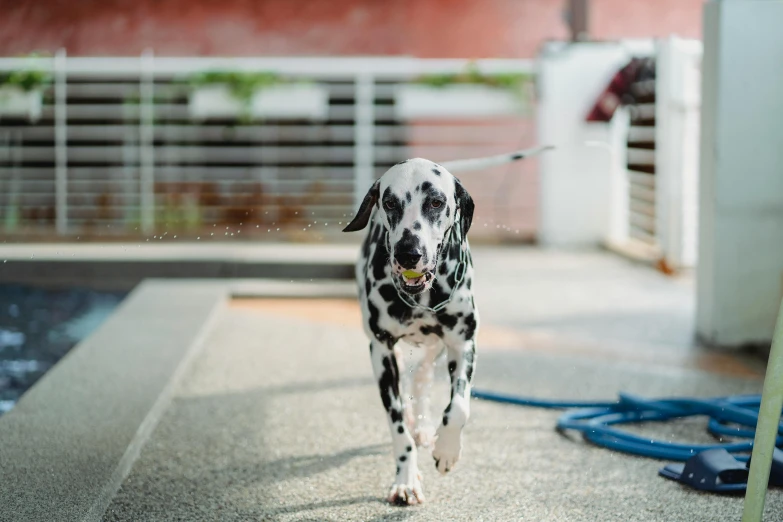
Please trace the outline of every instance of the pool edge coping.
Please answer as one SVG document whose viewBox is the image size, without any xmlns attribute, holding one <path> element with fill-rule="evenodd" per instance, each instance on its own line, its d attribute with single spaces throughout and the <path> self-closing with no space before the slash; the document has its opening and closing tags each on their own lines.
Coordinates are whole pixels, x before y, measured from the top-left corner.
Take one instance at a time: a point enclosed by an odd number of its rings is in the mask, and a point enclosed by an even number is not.
<svg viewBox="0 0 783 522">
<path fill-rule="evenodd" d="M 98 329 L 78 344 L 28 391 L 14 408 L 0 419 L 0 484 L 0 496 L 14 501 L 0 503 L 0 519 L 51 520 L 101 520 L 144 447 L 171 403 L 176 387 L 200 351 L 228 302 L 234 297 L 283 298 L 350 298 L 356 295 L 355 285 L 346 281 L 288 282 L 269 280 L 148 279 L 131 292 Z M 132 325 L 144 320 L 151 321 L 153 333 L 143 348 L 136 346 L 129 333 L 136 330 Z M 179 302 L 189 314 L 156 319 L 154 312 L 176 307 Z M 123 396 L 114 388 L 138 392 L 122 406 L 106 398 Z M 83 482 L 75 482 L 81 472 L 97 478 L 82 491 Z M 75 389 L 75 396 L 89 397 L 91 401 L 74 405 L 69 393 Z M 150 364 L 161 363 L 166 367 L 149 373 Z M 106 446 L 93 448 L 90 434 Z M 104 351 L 115 352 L 116 359 L 108 358 Z M 81 420 L 87 419 L 88 425 L 72 426 Z M 107 433 L 106 441 L 100 438 L 102 428 Z M 32 473 L 25 473 L 25 465 L 31 465 Z M 67 419 L 75 411 L 76 421 Z M 116 380 L 106 379 L 107 374 L 115 376 Z M 123 427 L 113 426 L 115 420 Z"/>
</svg>

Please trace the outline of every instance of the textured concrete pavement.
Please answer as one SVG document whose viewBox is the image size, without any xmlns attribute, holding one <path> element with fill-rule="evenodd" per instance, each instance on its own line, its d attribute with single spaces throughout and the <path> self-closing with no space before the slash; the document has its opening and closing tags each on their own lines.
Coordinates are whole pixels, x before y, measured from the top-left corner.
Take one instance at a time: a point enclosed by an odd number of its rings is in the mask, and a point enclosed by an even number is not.
<svg viewBox="0 0 783 522">
<path fill-rule="evenodd" d="M 225 311 L 175 393 L 174 400 L 105 515 L 106 521 L 201 520 L 350 521 L 393 520 L 670 521 L 734 521 L 740 518 L 743 498 L 696 493 L 655 475 L 662 462 L 627 456 L 590 446 L 574 434 L 563 436 L 552 430 L 559 413 L 476 401 L 465 434 L 464 458 L 448 477 L 438 476 L 428 451 L 419 452 L 427 504 L 411 508 L 391 507 L 383 501 L 395 473 L 390 441 L 355 304 L 349 300 L 237 300 Z M 687 319 L 678 318 L 681 329 L 664 328 L 666 321 L 653 313 L 656 307 L 675 306 L 683 281 L 673 281 L 599 254 L 578 264 L 541 256 L 542 279 L 519 271 L 518 276 L 538 285 L 535 291 L 510 293 L 496 278 L 512 277 L 518 268 L 535 269 L 529 257 L 519 257 L 517 265 L 499 267 L 483 289 L 482 330 L 476 380 L 476 387 L 548 397 L 613 398 L 619 390 L 648 396 L 711 395 L 759 392 L 761 383 L 752 364 L 725 355 L 717 362 L 686 343 Z M 656 438 L 709 442 L 703 418 L 635 428 Z M 634 322 L 613 326 L 606 317 L 627 315 L 615 309 L 614 301 L 626 302 L 642 325 L 646 298 L 652 319 L 666 331 L 637 335 L 638 343 L 624 339 Z M 558 289 L 563 300 L 561 320 L 530 325 L 521 313 L 515 320 L 513 310 L 536 309 L 530 300 L 541 297 L 540 317 L 554 312 Z M 778 489 L 769 493 L 765 521 L 783 520 L 783 494 Z M 592 321 L 574 321 L 589 311 L 594 278 L 604 278 L 604 294 L 593 296 Z M 447 391 L 444 371 L 434 392 L 440 407 L 445 404 Z M 637 294 L 622 286 L 641 281 Z"/>
</svg>

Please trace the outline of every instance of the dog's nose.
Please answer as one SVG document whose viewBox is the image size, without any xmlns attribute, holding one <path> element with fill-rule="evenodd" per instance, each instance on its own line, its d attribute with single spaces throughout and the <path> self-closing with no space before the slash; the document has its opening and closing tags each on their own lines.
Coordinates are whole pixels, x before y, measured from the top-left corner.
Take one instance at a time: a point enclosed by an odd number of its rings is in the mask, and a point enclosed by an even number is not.
<svg viewBox="0 0 783 522">
<path fill-rule="evenodd" d="M 415 268 L 422 257 L 422 254 L 420 250 L 416 249 L 417 250 L 399 251 L 395 252 L 395 257 L 398 263 L 403 267 L 409 269 Z"/>
</svg>

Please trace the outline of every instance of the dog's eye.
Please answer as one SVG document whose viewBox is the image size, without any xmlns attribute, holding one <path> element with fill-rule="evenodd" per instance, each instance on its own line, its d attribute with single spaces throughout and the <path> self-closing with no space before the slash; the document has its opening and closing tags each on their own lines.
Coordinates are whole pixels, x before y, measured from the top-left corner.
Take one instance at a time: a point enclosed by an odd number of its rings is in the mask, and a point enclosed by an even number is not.
<svg viewBox="0 0 783 522">
<path fill-rule="evenodd" d="M 434 208 L 439 208 L 442 206 L 443 202 L 439 200 L 434 200 L 431 202 L 431 206 Z"/>
<path fill-rule="evenodd" d="M 395 206 L 394 202 L 390 200 L 388 200 L 384 202 L 384 208 L 388 210 L 393 210 Z"/>
</svg>

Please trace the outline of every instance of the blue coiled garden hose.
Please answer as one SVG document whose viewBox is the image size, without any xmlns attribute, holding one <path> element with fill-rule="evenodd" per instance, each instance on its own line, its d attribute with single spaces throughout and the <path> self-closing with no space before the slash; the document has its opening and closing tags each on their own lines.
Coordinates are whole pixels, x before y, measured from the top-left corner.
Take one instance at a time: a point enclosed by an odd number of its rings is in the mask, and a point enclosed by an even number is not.
<svg viewBox="0 0 783 522">
<path fill-rule="evenodd" d="M 701 451 L 722 448 L 731 453 L 749 453 L 752 449 L 761 395 L 732 396 L 713 398 L 675 398 L 647 399 L 622 392 L 616 402 L 595 401 L 561 401 L 509 395 L 473 389 L 472 396 L 478 399 L 510 404 L 547 409 L 568 409 L 559 419 L 556 426 L 558 431 L 573 430 L 581 432 L 585 439 L 596 445 L 613 450 L 635 455 L 665 460 L 684 461 Z M 751 440 L 746 441 L 710 444 L 685 444 L 652 439 L 627 432 L 614 427 L 619 424 L 652 421 L 662 421 L 690 416 L 705 416 L 709 418 L 707 429 L 715 437 L 746 438 Z M 778 427 L 777 447 L 783 447 L 783 422 Z M 734 455 L 737 460 L 746 461 L 748 457 L 744 455 Z"/>
</svg>

